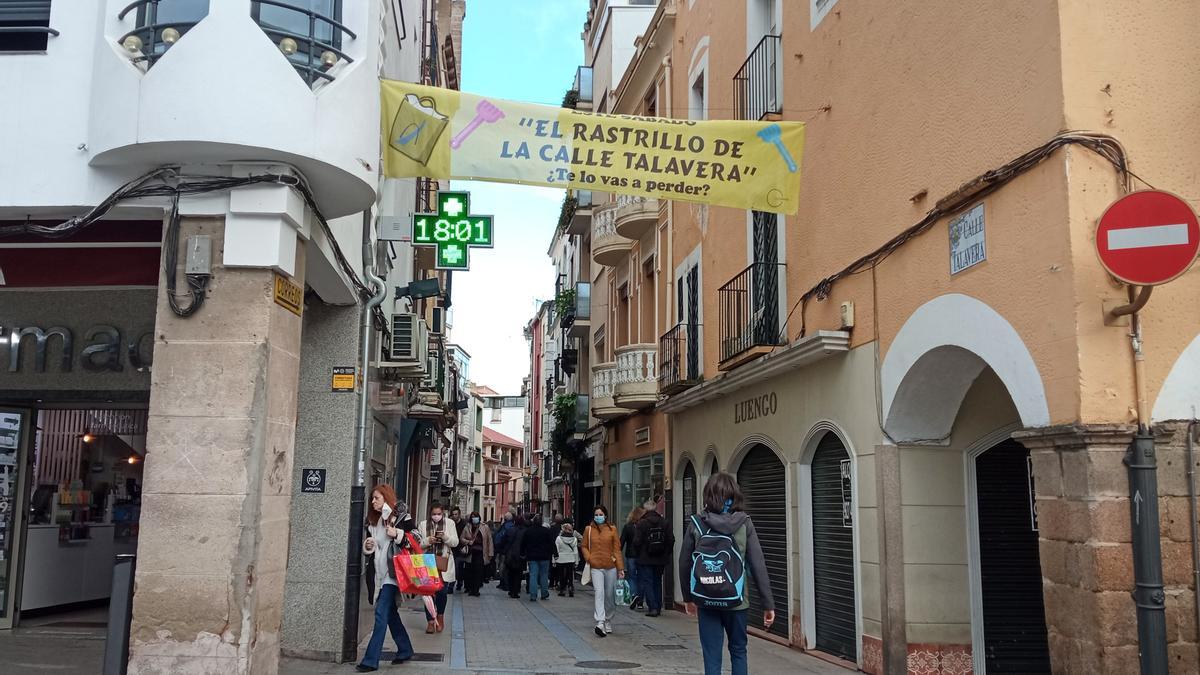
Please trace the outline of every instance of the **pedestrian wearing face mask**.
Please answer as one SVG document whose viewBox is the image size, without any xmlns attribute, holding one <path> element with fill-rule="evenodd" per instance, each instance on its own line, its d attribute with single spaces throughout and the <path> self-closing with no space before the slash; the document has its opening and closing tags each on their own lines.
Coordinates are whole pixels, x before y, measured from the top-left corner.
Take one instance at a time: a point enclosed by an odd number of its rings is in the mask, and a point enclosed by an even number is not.
<svg viewBox="0 0 1200 675">
<path fill-rule="evenodd" d="M 450 594 L 463 590 L 466 576 L 466 563 L 467 557 L 456 548 L 454 554 L 454 563 L 456 570 L 455 578 L 456 582 L 450 585 L 448 592 Z M 468 523 L 466 518 L 462 517 L 459 507 L 455 507 L 450 510 L 450 522 L 454 524 L 457 536 L 461 538 L 464 529 Z"/>
<path fill-rule="evenodd" d="M 556 549 L 554 560 L 554 584 L 560 597 L 569 593 L 569 597 L 574 597 L 574 572 L 579 556 L 579 545 L 578 540 L 571 524 L 563 522 L 555 541 Z"/>
<path fill-rule="evenodd" d="M 397 646 L 397 654 L 392 664 L 403 663 L 412 658 L 414 651 L 410 638 L 397 611 L 399 601 L 397 584 L 392 571 L 392 562 L 389 551 L 394 543 L 398 551 L 404 551 L 409 544 L 404 534 L 414 528 L 414 523 L 404 502 L 399 500 L 390 485 L 381 485 L 372 490 L 366 524 L 370 536 L 363 541 L 363 552 L 369 554 L 374 553 L 376 587 L 379 591 L 375 602 L 374 623 L 372 634 L 363 658 L 356 667 L 356 672 L 372 672 L 378 669 L 386 634 L 390 632 Z"/>
<path fill-rule="evenodd" d="M 444 615 L 446 607 L 448 591 L 456 582 L 456 567 L 453 552 L 459 545 L 457 527 L 453 522 L 445 520 L 444 510 L 440 504 L 435 502 L 430 509 L 430 518 L 419 525 L 418 535 L 425 552 L 435 556 L 443 581 L 443 587 L 433 598 L 437 616 L 431 615 L 428 608 L 425 609 L 427 621 L 426 633 L 442 632 L 444 628 Z"/>
<path fill-rule="evenodd" d="M 482 522 L 479 512 L 472 512 L 459 540 L 459 549 L 463 554 L 466 560 L 466 589 L 469 596 L 479 597 L 483 578 L 483 567 L 494 557 L 492 534 L 490 528 Z"/>
<path fill-rule="evenodd" d="M 605 637 L 613 632 L 611 622 L 615 614 L 617 580 L 624 577 L 624 562 L 621 550 L 619 531 L 608 520 L 608 512 L 605 506 L 599 505 L 593 511 L 593 523 L 586 528 L 583 537 L 583 552 L 585 560 L 590 566 L 590 579 L 595 591 L 594 619 L 596 624 L 594 630 L 598 637 Z"/>
</svg>

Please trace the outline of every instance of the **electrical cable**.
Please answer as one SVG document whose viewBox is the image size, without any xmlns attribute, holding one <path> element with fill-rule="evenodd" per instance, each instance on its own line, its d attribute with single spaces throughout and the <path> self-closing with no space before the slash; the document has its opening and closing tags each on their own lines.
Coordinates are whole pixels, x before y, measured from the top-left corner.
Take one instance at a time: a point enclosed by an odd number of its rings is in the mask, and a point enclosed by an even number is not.
<svg viewBox="0 0 1200 675">
<path fill-rule="evenodd" d="M 322 213 L 307 182 L 298 175 L 276 174 L 263 174 L 240 177 L 197 175 L 192 176 L 179 174 L 177 167 L 166 166 L 155 169 L 124 184 L 89 211 L 54 225 L 43 225 L 30 222 L 10 225 L 0 225 L 0 238 L 31 235 L 52 239 L 69 237 L 100 220 L 119 204 L 126 201 L 156 197 L 169 197 L 173 199 L 171 222 L 178 222 L 178 197 L 223 191 L 258 184 L 276 184 L 291 187 L 299 193 L 313 213 L 329 243 L 336 262 L 363 302 L 375 295 L 365 285 L 345 256 L 327 220 Z M 378 329 L 387 330 L 387 319 L 377 307 L 373 313 Z M 178 252 L 168 245 L 168 254 L 177 259 Z M 169 284 L 174 285 L 173 273 L 168 275 Z M 193 298 L 196 289 L 189 278 Z M 176 226 L 174 236 L 177 244 L 178 230 Z M 167 235 L 171 235 L 169 224 Z"/>
<path fill-rule="evenodd" d="M 939 221 L 955 213 L 970 203 L 988 196 L 1048 158 L 1058 149 L 1071 145 L 1078 145 L 1098 155 L 1118 169 L 1124 193 L 1131 191 L 1131 177 L 1153 188 L 1153 186 L 1129 170 L 1127 153 L 1119 140 L 1109 135 L 1090 132 L 1068 131 L 1059 134 L 1040 146 L 1031 150 L 1003 165 L 978 176 L 943 198 L 917 223 L 907 228 L 879 247 L 851 263 L 839 271 L 823 279 L 802 295 L 788 313 L 787 318 L 814 297 L 821 302 L 830 296 L 834 284 L 843 279 L 872 269 L 910 240 L 932 228 Z M 802 326 L 799 337 L 804 337 L 806 328 Z M 787 319 L 782 330 L 786 331 Z"/>
<path fill-rule="evenodd" d="M 186 318 L 197 312 L 205 302 L 207 287 L 212 275 L 185 273 L 191 299 L 187 306 L 180 306 L 176 292 L 178 249 L 178 240 L 181 223 L 179 211 L 179 197 L 177 193 L 172 199 L 172 205 L 164 245 L 164 270 L 166 281 L 166 296 L 171 310 L 178 316 Z"/>
</svg>

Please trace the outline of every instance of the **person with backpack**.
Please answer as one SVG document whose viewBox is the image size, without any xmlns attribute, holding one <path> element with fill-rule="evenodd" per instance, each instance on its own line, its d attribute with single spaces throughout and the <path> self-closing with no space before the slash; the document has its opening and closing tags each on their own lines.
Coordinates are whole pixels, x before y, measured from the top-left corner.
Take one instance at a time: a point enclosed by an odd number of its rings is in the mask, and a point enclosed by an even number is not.
<svg viewBox="0 0 1200 675">
<path fill-rule="evenodd" d="M 617 580 L 625 577 L 624 569 L 625 563 L 621 552 L 620 537 L 616 527 L 608 522 L 608 510 L 599 504 L 593 511 L 593 523 L 585 529 L 583 541 L 583 552 L 585 561 L 590 567 L 590 583 L 594 586 L 595 595 L 594 604 L 595 634 L 600 638 L 612 633 L 611 621 L 615 613 Z"/>
<path fill-rule="evenodd" d="M 678 564 L 682 592 L 689 616 L 697 616 L 705 675 L 721 675 L 723 641 L 728 638 L 732 675 L 748 675 L 747 646 L 748 581 L 756 584 L 764 607 L 763 626 L 769 629 L 775 619 L 774 603 L 761 546 L 751 519 L 743 510 L 743 495 L 735 479 L 728 473 L 713 474 L 703 489 L 704 511 L 687 519 Z"/>
<path fill-rule="evenodd" d="M 503 522 L 497 529 L 495 536 L 494 547 L 496 554 L 496 575 L 499 579 L 498 588 L 503 591 L 508 591 L 508 576 L 506 562 L 507 554 L 515 534 L 515 524 L 512 511 L 505 513 Z"/>
<path fill-rule="evenodd" d="M 622 529 L 620 541 L 626 564 L 626 579 L 628 580 L 631 597 L 629 604 L 630 609 L 637 610 L 641 609 L 643 605 L 643 599 L 640 595 L 640 586 L 638 580 L 638 558 L 639 554 L 636 544 L 636 532 L 637 524 L 644 513 L 644 508 L 640 505 L 631 510 L 627 518 L 627 522 Z"/>
<path fill-rule="evenodd" d="M 637 568 L 639 588 L 636 592 L 637 596 L 644 601 L 647 608 L 646 617 L 661 617 L 662 603 L 662 581 L 664 569 L 670 562 L 674 541 L 674 536 L 664 517 L 658 512 L 653 501 L 647 501 L 644 506 L 645 512 L 636 524 L 635 545 L 638 552 Z"/>
<path fill-rule="evenodd" d="M 555 541 L 556 553 L 553 559 L 554 567 L 554 584 L 560 597 L 569 592 L 569 597 L 574 597 L 574 572 L 579 556 L 578 540 L 571 524 L 563 521 L 558 535 Z"/>
</svg>

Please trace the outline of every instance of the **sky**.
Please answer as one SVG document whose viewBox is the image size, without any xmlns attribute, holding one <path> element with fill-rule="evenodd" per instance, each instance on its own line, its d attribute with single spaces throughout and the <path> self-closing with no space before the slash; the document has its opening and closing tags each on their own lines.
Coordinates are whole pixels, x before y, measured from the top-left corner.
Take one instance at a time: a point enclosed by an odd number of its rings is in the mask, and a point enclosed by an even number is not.
<svg viewBox="0 0 1200 675">
<path fill-rule="evenodd" d="M 452 188 L 470 190 L 473 213 L 494 215 L 495 248 L 472 250 L 470 272 L 454 274 L 451 340 L 471 354 L 470 379 L 506 395 L 519 395 L 522 379 L 529 373 L 530 355 L 522 330 L 541 301 L 553 298 L 555 274 L 547 251 L 558 220 L 564 194 L 563 190 L 472 181 L 453 181 Z M 558 106 L 573 82 L 577 66 L 582 65 L 583 51 L 580 36 L 586 16 L 588 0 L 468 0 L 463 38 L 462 89 L 472 93 Z"/>
</svg>

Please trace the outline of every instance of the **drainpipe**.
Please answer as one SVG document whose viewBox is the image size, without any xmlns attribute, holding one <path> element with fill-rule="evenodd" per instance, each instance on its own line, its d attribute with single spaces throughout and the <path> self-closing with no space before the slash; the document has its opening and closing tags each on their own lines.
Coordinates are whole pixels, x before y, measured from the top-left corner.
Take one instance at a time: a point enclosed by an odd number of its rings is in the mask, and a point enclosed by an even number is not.
<svg viewBox="0 0 1200 675">
<path fill-rule="evenodd" d="M 1187 426 L 1186 454 L 1188 490 L 1189 494 L 1189 509 L 1192 551 L 1192 560 L 1194 573 L 1193 589 L 1194 595 L 1195 625 L 1200 626 L 1200 533 L 1198 523 L 1198 510 L 1195 477 L 1194 443 L 1195 431 L 1198 421 L 1194 418 Z"/>
<path fill-rule="evenodd" d="M 1131 319 L 1130 339 L 1133 355 L 1138 425 L 1137 432 L 1124 460 L 1127 466 L 1131 497 L 1130 508 L 1135 587 L 1132 594 L 1136 608 L 1141 674 L 1154 675 L 1168 672 L 1168 659 L 1165 616 L 1165 595 L 1163 581 L 1159 521 L 1156 453 L 1146 393 L 1142 331 L 1139 311 L 1150 297 L 1150 287 L 1144 287 L 1135 300 L 1135 290 L 1131 285 L 1128 289 L 1130 304 L 1117 309 L 1123 314 L 1128 313 Z"/>
<path fill-rule="evenodd" d="M 369 370 L 370 364 L 373 310 L 386 299 L 386 284 L 374 271 L 375 253 L 372 237 L 372 215 L 369 209 L 363 212 L 362 234 L 363 276 L 375 294 L 364 302 L 361 313 L 360 370 L 362 378 L 355 443 L 356 463 L 351 495 L 347 545 L 342 656 L 343 663 L 356 660 L 358 651 L 358 624 L 362 573 L 362 528 L 365 518 L 365 463 L 369 394 Z"/>
</svg>

